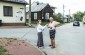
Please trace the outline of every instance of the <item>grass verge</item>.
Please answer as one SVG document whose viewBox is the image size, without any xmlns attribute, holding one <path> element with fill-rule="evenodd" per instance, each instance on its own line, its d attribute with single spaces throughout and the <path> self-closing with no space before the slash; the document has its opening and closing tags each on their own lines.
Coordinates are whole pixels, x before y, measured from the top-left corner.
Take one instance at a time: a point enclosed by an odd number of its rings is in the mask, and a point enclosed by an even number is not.
<svg viewBox="0 0 85 55">
<path fill-rule="evenodd" d="M 12 55 L 8 53 L 6 49 L 2 46 L 0 46 L 0 55 Z"/>
</svg>

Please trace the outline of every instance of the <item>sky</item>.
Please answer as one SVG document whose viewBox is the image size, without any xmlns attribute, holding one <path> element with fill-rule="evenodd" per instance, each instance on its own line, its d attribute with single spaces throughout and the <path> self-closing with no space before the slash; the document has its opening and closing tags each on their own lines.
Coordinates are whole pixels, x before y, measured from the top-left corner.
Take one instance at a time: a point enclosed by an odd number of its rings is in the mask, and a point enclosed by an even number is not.
<svg viewBox="0 0 85 55">
<path fill-rule="evenodd" d="M 76 11 L 83 11 L 81 12 L 85 11 L 85 0 L 32 0 L 32 2 L 37 1 L 45 3 L 49 3 L 51 5 L 55 7 L 57 7 L 55 11 L 55 13 L 59 13 L 57 12 L 63 13 L 63 5 L 64 3 L 65 9 L 65 13 L 64 11 L 65 14 L 69 14 L 69 8 L 71 12 L 71 14 L 78 12 Z M 29 2 L 29 0 L 25 0 L 28 2 Z"/>
</svg>

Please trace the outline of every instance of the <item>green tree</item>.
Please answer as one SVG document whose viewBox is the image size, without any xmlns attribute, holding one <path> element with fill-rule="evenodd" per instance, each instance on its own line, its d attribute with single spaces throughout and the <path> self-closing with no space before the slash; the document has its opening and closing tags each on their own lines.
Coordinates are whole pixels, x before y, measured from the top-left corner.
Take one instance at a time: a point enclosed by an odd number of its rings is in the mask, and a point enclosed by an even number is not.
<svg viewBox="0 0 85 55">
<path fill-rule="evenodd" d="M 63 17 L 61 13 L 57 13 L 59 14 L 54 14 L 53 17 L 55 20 L 61 23 L 63 23 L 62 17 Z"/>
<path fill-rule="evenodd" d="M 73 20 L 82 21 L 83 16 L 85 12 L 77 11 L 79 12 L 77 12 L 73 14 L 74 18 L 75 19 Z"/>
<path fill-rule="evenodd" d="M 61 13 L 58 13 L 57 16 L 58 18 L 62 19 L 63 17 Z"/>
</svg>

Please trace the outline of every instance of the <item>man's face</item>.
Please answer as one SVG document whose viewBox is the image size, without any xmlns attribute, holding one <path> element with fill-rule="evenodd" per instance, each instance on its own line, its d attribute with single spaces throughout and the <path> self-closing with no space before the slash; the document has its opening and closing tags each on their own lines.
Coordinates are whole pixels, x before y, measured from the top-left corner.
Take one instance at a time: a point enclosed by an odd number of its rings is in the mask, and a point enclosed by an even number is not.
<svg viewBox="0 0 85 55">
<path fill-rule="evenodd" d="M 50 22 L 53 22 L 53 19 L 49 19 Z"/>
</svg>

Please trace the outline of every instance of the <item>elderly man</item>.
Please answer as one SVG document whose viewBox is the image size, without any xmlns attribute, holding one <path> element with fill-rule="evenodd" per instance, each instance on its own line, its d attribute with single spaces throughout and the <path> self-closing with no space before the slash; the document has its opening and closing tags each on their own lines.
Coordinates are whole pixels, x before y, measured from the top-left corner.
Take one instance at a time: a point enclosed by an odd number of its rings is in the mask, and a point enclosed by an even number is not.
<svg viewBox="0 0 85 55">
<path fill-rule="evenodd" d="M 48 46 L 51 46 L 51 48 L 55 48 L 55 39 L 56 27 L 61 23 L 54 21 L 54 20 L 51 16 L 49 20 L 50 22 L 48 26 L 50 35 L 51 43 L 52 44 Z"/>
</svg>

